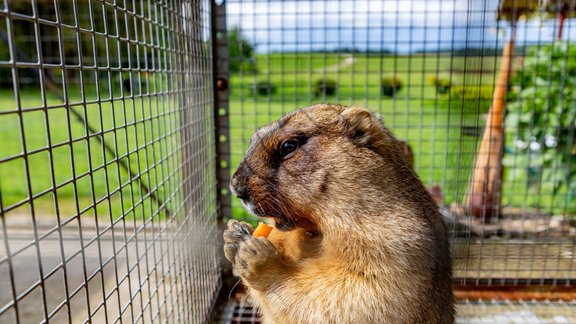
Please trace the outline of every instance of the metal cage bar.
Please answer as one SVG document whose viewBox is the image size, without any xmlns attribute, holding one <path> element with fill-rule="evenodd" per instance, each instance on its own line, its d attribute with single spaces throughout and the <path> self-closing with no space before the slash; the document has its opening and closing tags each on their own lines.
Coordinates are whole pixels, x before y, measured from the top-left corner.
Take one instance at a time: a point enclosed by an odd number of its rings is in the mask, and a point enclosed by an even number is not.
<svg viewBox="0 0 576 324">
<path fill-rule="evenodd" d="M 2 247 L 0 251 L 0 322 L 165 322 L 201 322 L 208 319 L 220 288 L 219 250 L 217 237 L 215 157 L 212 68 L 210 1 L 99 1 L 62 1 L 34 0 L 30 2 L 3 1 L 0 5 L 0 101 L 0 132 L 3 139 L 0 148 L 0 208 Z"/>
</svg>

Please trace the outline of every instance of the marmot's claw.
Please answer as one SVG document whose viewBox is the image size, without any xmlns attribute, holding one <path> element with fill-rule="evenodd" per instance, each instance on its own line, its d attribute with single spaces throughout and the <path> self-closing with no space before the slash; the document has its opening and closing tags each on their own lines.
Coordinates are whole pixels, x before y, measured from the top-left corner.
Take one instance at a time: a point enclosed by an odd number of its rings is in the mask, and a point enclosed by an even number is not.
<svg viewBox="0 0 576 324">
<path fill-rule="evenodd" d="M 246 235 L 251 235 L 253 231 L 252 226 L 249 224 L 245 222 L 240 222 L 233 219 L 232 219 L 228 221 L 227 225 L 228 229 L 233 229 L 237 231 L 239 233 Z"/>
<path fill-rule="evenodd" d="M 239 222 L 235 220 L 229 220 L 227 224 L 227 228 L 224 232 L 223 236 L 224 240 L 224 250 L 226 258 L 234 264 L 238 250 L 238 248 L 241 242 L 251 238 L 252 227 L 247 223 L 243 222 Z"/>
</svg>

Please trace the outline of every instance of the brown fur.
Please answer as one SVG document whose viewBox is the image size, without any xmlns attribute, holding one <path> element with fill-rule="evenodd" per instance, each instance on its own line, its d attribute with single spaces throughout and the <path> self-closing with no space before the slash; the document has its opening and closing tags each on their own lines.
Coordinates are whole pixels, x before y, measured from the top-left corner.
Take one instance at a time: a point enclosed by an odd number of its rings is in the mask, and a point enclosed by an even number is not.
<svg viewBox="0 0 576 324">
<path fill-rule="evenodd" d="M 321 104 L 297 111 L 260 130 L 255 134 L 245 158 L 232 179 L 231 189 L 255 215 L 266 217 L 275 228 L 268 239 L 252 237 L 246 223 L 230 221 L 224 235 L 226 256 L 232 263 L 261 309 L 265 323 L 450 323 L 454 321 L 454 310 L 451 286 L 451 262 L 446 228 L 434 202 L 406 160 L 405 147 L 368 111 L 360 108 Z M 282 158 L 280 148 L 283 142 L 296 137 L 301 145 L 290 155 Z"/>
</svg>

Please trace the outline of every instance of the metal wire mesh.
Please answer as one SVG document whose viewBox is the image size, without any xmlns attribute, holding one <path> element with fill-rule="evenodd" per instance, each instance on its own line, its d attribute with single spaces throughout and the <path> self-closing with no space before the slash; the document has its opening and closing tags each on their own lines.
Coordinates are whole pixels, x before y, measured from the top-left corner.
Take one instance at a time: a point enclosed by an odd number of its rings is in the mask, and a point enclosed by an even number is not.
<svg viewBox="0 0 576 324">
<path fill-rule="evenodd" d="M 467 1 L 341 0 L 302 1 L 228 0 L 226 17 L 214 17 L 210 1 L 0 0 L 0 237 L 0 322 L 68 321 L 193 322 L 207 321 L 220 287 L 217 214 L 228 209 L 222 171 L 237 166 L 255 129 L 294 109 L 324 101 L 362 105 L 380 113 L 386 125 L 411 146 L 416 169 L 452 226 L 455 285 L 511 288 L 571 289 L 576 279 L 575 248 L 574 95 L 574 1 Z M 462 297 L 458 307 L 461 322 L 574 321 L 573 300 L 529 302 Z M 483 135 L 498 132 L 488 124 L 498 87 L 504 89 L 508 110 L 503 128 L 506 136 L 501 153 L 489 145 L 486 157 L 503 158 L 503 166 L 485 168 L 505 176 L 496 179 L 492 194 L 468 195 L 473 184 L 493 179 L 474 177 L 482 151 Z M 222 321 L 257 322 L 257 310 L 243 303 L 224 306 Z M 513 38 L 516 46 L 510 82 L 504 88 L 498 79 L 505 61 L 503 51 Z M 211 32 L 213 21 L 228 20 L 227 43 Z M 222 41 L 213 48 L 228 45 L 229 58 L 214 63 L 211 42 Z M 232 201 L 232 216 L 251 220 L 237 201 Z M 467 205 L 468 197 L 480 197 L 479 213 Z M 223 78 L 216 94 L 210 85 L 215 73 Z"/>
<path fill-rule="evenodd" d="M 231 170 L 238 165 L 255 129 L 295 109 L 321 102 L 366 106 L 380 114 L 385 124 L 412 147 L 416 171 L 437 201 L 451 225 L 455 283 L 465 285 L 513 286 L 534 285 L 542 287 L 573 286 L 576 280 L 574 175 L 575 131 L 573 115 L 567 116 L 565 107 L 574 112 L 573 72 L 575 27 L 573 21 L 575 1 L 406 1 L 394 0 L 374 1 L 348 0 L 298 1 L 230 0 L 226 2 L 230 53 L 230 96 Z M 471 182 L 484 182 L 485 178 L 473 178 L 482 150 L 483 134 L 497 132 L 493 126 L 485 127 L 494 106 L 497 87 L 502 87 L 508 111 L 503 126 L 503 164 L 494 171 L 504 175 L 496 180 L 497 192 L 494 201 L 483 192 L 481 211 L 475 216 L 465 205 Z M 512 40 L 516 42 L 508 84 L 498 84 L 505 60 L 503 52 Z M 242 208 L 238 200 L 233 200 L 232 217 L 254 221 Z M 489 213 L 490 209 L 501 211 L 494 216 Z"/>
<path fill-rule="evenodd" d="M 210 1 L 75 1 L 32 0 L 28 1 L 0 1 L 0 238 L 0 323 L 23 322 L 201 322 L 207 319 L 220 286 L 216 219 L 212 70 L 212 58 L 210 45 Z"/>
<path fill-rule="evenodd" d="M 475 302 L 465 301 L 458 304 L 457 309 L 458 316 L 456 323 L 468 324 L 505 323 L 572 323 L 576 317 L 576 305 L 572 302 L 545 302 L 523 301 L 488 301 Z M 224 305 L 220 311 L 219 323 L 243 324 L 256 323 L 261 323 L 258 311 L 250 303 L 238 301 L 234 301 Z"/>
</svg>

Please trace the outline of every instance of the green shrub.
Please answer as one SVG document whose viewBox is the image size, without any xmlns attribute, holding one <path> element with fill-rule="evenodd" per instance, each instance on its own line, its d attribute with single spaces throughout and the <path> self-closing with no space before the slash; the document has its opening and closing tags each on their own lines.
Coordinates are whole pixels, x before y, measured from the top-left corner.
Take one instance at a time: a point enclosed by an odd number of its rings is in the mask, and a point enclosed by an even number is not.
<svg viewBox="0 0 576 324">
<path fill-rule="evenodd" d="M 458 85 L 450 88 L 450 95 L 452 100 L 476 101 L 481 100 L 492 100 L 494 88 L 493 86 L 475 85 Z"/>
<path fill-rule="evenodd" d="M 313 91 L 315 96 L 319 97 L 323 95 L 328 96 L 332 96 L 336 94 L 337 86 L 338 86 L 336 81 L 332 79 L 319 79 L 314 83 L 314 87 Z"/>
<path fill-rule="evenodd" d="M 389 97 L 395 97 L 398 92 L 399 91 L 400 91 L 403 85 L 402 81 L 397 77 L 393 76 L 389 77 L 386 77 L 381 80 L 381 95 Z"/>
<path fill-rule="evenodd" d="M 437 75 L 432 75 L 428 77 L 429 84 L 435 87 L 437 93 L 440 94 L 447 94 L 451 88 L 452 84 L 449 78 L 444 78 L 440 77 Z"/>
<path fill-rule="evenodd" d="M 252 85 L 252 88 L 255 95 L 266 96 L 270 96 L 276 93 L 277 88 L 273 83 L 266 81 L 261 81 L 257 83 Z"/>
<path fill-rule="evenodd" d="M 450 87 L 451 108 L 459 109 L 465 112 L 486 113 L 489 109 L 492 103 L 493 90 L 493 86 L 474 85 L 465 86 L 459 85 Z"/>
<path fill-rule="evenodd" d="M 516 160 L 524 160 L 526 178 L 531 186 L 538 187 L 544 184 L 551 185 L 558 205 L 566 204 L 566 201 L 576 202 L 576 103 L 574 99 L 576 95 L 576 61 L 572 58 L 576 57 L 576 46 L 563 42 L 556 42 L 549 45 L 534 47 L 525 57 L 524 66 L 515 73 L 511 80 L 511 85 L 508 95 L 509 100 L 506 121 L 507 136 L 513 139 L 515 144 L 514 151 Z M 569 203 L 567 207 L 576 209 L 576 204 Z M 515 167 L 510 162 L 508 166 Z"/>
</svg>

